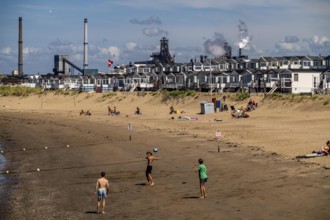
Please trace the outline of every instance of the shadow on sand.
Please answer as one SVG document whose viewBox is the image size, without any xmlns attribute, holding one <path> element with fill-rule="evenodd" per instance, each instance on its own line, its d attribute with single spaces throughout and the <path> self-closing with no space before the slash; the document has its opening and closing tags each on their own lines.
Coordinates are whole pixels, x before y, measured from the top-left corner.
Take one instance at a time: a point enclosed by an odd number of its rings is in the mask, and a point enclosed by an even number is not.
<svg viewBox="0 0 330 220">
<path fill-rule="evenodd" d="M 84 213 L 89 214 L 97 214 L 97 212 L 95 211 L 87 211 Z"/>
<path fill-rule="evenodd" d="M 146 186 L 148 184 L 144 183 L 138 183 L 134 185 Z"/>
<path fill-rule="evenodd" d="M 195 196 L 186 196 L 181 198 L 185 199 L 198 199 L 201 197 Z"/>
</svg>

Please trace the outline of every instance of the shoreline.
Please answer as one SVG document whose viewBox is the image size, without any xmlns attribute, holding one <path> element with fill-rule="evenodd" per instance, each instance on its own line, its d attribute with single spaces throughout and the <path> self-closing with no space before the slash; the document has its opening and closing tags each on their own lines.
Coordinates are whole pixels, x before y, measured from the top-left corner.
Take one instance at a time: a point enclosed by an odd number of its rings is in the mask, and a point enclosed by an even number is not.
<svg viewBox="0 0 330 220">
<path fill-rule="evenodd" d="M 8 188 L 6 186 L 15 182 L 14 179 L 9 176 L 10 175 L 5 173 L 7 169 L 8 165 L 9 162 L 6 160 L 5 153 L 4 154 L 0 153 L 0 199 L 0 214 L 5 220 L 9 207 L 10 209 L 9 200 L 10 195 L 11 191 L 6 189 Z M 2 144 L 0 144 L 0 149 L 1 151 L 4 150 L 4 145 Z M 1 140 L 0 138 L 1 143 L 5 143 Z"/>
</svg>

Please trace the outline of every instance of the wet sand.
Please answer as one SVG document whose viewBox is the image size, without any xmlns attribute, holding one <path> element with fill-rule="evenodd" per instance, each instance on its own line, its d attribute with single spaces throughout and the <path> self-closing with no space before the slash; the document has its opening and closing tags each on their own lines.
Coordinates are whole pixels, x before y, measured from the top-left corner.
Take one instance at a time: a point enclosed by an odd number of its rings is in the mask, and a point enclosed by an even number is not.
<svg viewBox="0 0 330 220">
<path fill-rule="evenodd" d="M 6 169 L 13 173 L 6 175 L 8 181 L 0 187 L 8 194 L 8 204 L 1 203 L 0 216 L 5 219 L 207 219 L 328 219 L 330 183 L 329 172 L 327 168 L 327 158 L 312 160 L 297 160 L 280 151 L 268 150 L 261 146 L 242 143 L 245 139 L 236 141 L 225 139 L 220 142 L 221 153 L 216 152 L 218 144 L 213 138 L 203 134 L 204 127 L 212 127 L 215 123 L 209 123 L 209 118 L 197 115 L 203 123 L 191 125 L 186 122 L 171 121 L 168 116 L 155 120 L 145 104 L 141 109 L 144 113 L 141 117 L 130 115 L 127 119 L 122 106 L 122 114 L 116 117 L 107 115 L 96 108 L 91 116 L 80 116 L 73 109 L 28 109 L 25 105 L 0 112 L 0 140 L 4 143 L 5 156 L 8 161 Z M 96 215 L 96 198 L 93 192 L 100 171 L 105 171 L 111 182 L 111 188 L 105 215 Z M 198 177 L 193 170 L 194 164 L 199 158 L 203 158 L 208 169 L 209 180 L 207 184 L 207 199 L 199 199 Z M 163 158 L 154 162 L 153 176 L 155 180 L 155 186 L 146 186 L 145 173 L 146 164 L 145 153 L 156 146 L 160 149 L 155 155 Z M 133 123 L 132 140 L 129 140 L 127 127 L 128 123 Z M 248 123 L 235 120 L 231 123 Z M 149 99 L 148 106 L 154 106 Z M 243 131 L 237 135 L 245 135 Z M 264 142 L 270 141 L 265 137 Z"/>
</svg>

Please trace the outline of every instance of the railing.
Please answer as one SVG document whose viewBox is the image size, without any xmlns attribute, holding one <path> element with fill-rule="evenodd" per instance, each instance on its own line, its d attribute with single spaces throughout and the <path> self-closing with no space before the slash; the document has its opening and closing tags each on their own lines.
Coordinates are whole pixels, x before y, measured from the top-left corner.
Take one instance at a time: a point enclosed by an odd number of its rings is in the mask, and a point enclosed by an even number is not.
<svg viewBox="0 0 330 220">
<path fill-rule="evenodd" d="M 130 92 L 133 92 L 137 87 L 138 83 L 134 83 L 131 85 Z"/>
<path fill-rule="evenodd" d="M 274 93 L 277 89 L 278 88 L 277 84 L 274 84 L 272 88 L 268 93 L 269 94 L 270 94 Z"/>
</svg>

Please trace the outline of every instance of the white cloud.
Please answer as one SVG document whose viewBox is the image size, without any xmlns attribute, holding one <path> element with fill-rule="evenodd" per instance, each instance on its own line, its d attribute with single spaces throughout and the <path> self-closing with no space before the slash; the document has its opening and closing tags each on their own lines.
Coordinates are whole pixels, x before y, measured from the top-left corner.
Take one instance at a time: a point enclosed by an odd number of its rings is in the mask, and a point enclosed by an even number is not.
<svg viewBox="0 0 330 220">
<path fill-rule="evenodd" d="M 2 49 L 1 48 L 0 53 L 3 55 L 10 55 L 14 52 L 13 51 L 10 47 L 6 47 Z"/>
<path fill-rule="evenodd" d="M 116 58 L 120 57 L 120 55 L 121 53 L 119 48 L 115 46 L 111 46 L 107 48 L 99 48 L 99 55 L 104 56 L 111 56 L 112 58 Z"/>
<path fill-rule="evenodd" d="M 25 47 L 24 49 L 23 47 L 23 54 L 26 55 L 36 55 L 44 53 L 42 52 L 44 51 L 40 48 L 29 47 Z"/>
<path fill-rule="evenodd" d="M 330 41 L 328 37 L 324 36 L 320 37 L 322 36 L 313 36 L 309 42 L 314 45 L 321 46 L 328 46 L 330 45 Z"/>
<path fill-rule="evenodd" d="M 316 35 L 310 38 L 307 38 L 303 40 L 307 45 L 309 53 L 316 55 L 319 54 L 324 54 L 322 55 L 330 54 L 330 40 L 328 37 L 324 36 L 318 36 Z"/>
<path fill-rule="evenodd" d="M 110 48 L 109 46 L 109 51 L 111 56 L 114 57 L 120 57 L 120 49 L 119 48 L 115 46 L 111 46 Z"/>
<path fill-rule="evenodd" d="M 290 51 L 300 51 L 302 49 L 300 45 L 298 44 L 292 43 L 280 42 L 276 44 L 275 47 L 276 49 L 281 51 L 285 50 Z"/>
<path fill-rule="evenodd" d="M 144 35 L 151 37 L 160 36 L 167 36 L 168 34 L 168 32 L 164 30 L 157 28 L 144 28 L 142 31 Z"/>
<path fill-rule="evenodd" d="M 130 51 L 135 50 L 138 46 L 138 44 L 133 42 L 130 42 L 126 43 L 126 49 Z"/>
</svg>

